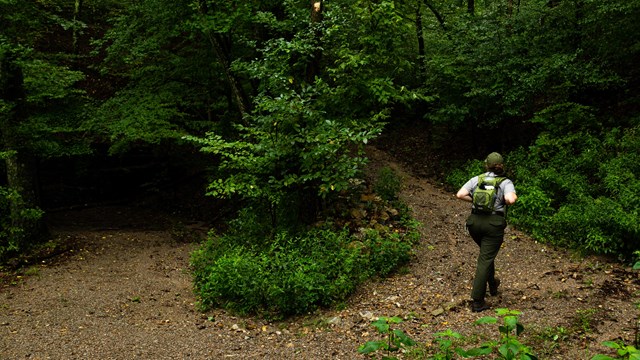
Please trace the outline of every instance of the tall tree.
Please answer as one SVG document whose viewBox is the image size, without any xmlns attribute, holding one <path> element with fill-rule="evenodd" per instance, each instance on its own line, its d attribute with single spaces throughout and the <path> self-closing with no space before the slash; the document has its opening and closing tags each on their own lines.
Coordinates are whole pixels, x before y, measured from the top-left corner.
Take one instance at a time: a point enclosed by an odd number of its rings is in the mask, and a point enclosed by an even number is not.
<svg viewBox="0 0 640 360">
<path fill-rule="evenodd" d="M 81 148 L 66 135 L 77 131 L 83 102 L 78 96 L 82 93 L 73 86 L 83 78 L 82 74 L 68 68 L 69 58 L 65 49 L 57 48 L 49 44 L 49 40 L 64 32 L 71 21 L 64 11 L 35 1 L 5 2 L 0 4 L 0 19 L 3 24 L 3 30 L 0 34 L 0 89 L 2 105 L 0 109 L 0 130 L 2 134 L 2 146 L 5 153 L 7 188 L 2 193 L 2 203 L 8 206 L 10 213 L 2 212 L 2 231 L 0 242 L 0 256 L 7 250 L 15 250 L 45 235 L 45 226 L 39 210 L 38 165 L 39 159 L 71 153 Z"/>
</svg>

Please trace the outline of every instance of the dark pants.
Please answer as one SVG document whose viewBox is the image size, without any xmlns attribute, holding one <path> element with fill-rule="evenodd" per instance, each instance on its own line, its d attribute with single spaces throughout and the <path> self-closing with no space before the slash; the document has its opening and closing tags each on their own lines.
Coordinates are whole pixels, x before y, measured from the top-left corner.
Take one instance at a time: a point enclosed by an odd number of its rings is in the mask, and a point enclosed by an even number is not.
<svg viewBox="0 0 640 360">
<path fill-rule="evenodd" d="M 499 251 L 503 241 L 504 231 L 506 227 L 506 221 L 504 217 L 499 215 L 485 215 L 471 214 L 466 222 L 466 226 L 473 240 L 478 244 L 480 249 L 477 261 L 476 271 L 471 296 L 473 300 L 479 301 L 484 300 L 488 281 L 493 284 L 495 281 L 495 268 L 494 261 Z"/>
</svg>

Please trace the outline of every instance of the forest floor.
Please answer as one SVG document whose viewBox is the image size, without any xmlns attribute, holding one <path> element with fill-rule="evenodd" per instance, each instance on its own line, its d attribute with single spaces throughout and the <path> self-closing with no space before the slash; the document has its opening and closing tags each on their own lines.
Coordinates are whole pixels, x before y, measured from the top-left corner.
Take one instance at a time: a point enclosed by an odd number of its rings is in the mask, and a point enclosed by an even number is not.
<svg viewBox="0 0 640 360">
<path fill-rule="evenodd" d="M 466 337 L 459 345 L 467 349 L 485 341 L 499 339 L 497 325 L 472 325 L 480 317 L 495 315 L 494 308 L 507 308 L 522 311 L 519 319 L 526 329 L 519 340 L 531 347 L 540 359 L 589 359 L 596 353 L 614 354 L 600 344 L 606 340 L 620 339 L 631 345 L 636 335 L 637 304 L 640 300 L 640 278 L 638 272 L 602 257 L 582 257 L 538 243 L 516 229 L 508 228 L 503 248 L 497 258 L 497 272 L 502 281 L 499 296 L 487 298 L 492 309 L 478 314 L 470 311 L 469 300 L 477 248 L 465 232 L 463 224 L 470 207 L 424 175 L 429 163 L 417 161 L 415 149 L 408 147 L 405 154 L 371 147 L 367 150 L 371 159 L 371 173 L 384 166 L 393 168 L 403 179 L 402 197 L 422 224 L 422 239 L 408 268 L 392 277 L 367 282 L 338 309 L 328 309 L 278 322 L 252 317 L 238 317 L 218 308 L 204 313 L 198 310 L 189 272 L 190 253 L 197 247 L 197 242 L 187 241 L 177 233 L 203 230 L 201 223 L 187 223 L 185 228 L 176 229 L 170 217 L 146 210 L 120 206 L 87 209 L 54 214 L 51 219 L 56 235 L 71 244 L 63 253 L 33 263 L 18 275 L 5 274 L 0 290 L 0 359 L 216 359 L 220 358 L 269 359 L 365 359 L 357 351 L 359 344 L 384 338 L 369 324 L 377 316 L 398 316 L 405 319 L 398 327 L 421 344 L 435 346 L 434 333 L 450 329 Z"/>
</svg>

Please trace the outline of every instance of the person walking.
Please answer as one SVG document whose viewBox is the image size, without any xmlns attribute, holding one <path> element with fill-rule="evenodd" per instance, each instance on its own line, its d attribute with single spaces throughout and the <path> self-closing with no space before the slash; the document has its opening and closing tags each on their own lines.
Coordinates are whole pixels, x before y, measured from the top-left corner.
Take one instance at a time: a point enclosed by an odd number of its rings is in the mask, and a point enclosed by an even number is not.
<svg viewBox="0 0 640 360">
<path fill-rule="evenodd" d="M 456 198 L 473 203 L 471 213 L 466 221 L 466 229 L 474 241 L 479 247 L 476 269 L 471 295 L 472 301 L 472 311 L 480 312 L 490 308 L 485 301 L 485 297 L 488 284 L 490 296 L 497 296 L 500 280 L 495 275 L 495 267 L 494 262 L 503 242 L 504 230 L 507 226 L 506 219 L 507 206 L 513 204 L 518 200 L 513 182 L 504 176 L 503 158 L 498 152 L 493 152 L 486 157 L 485 162 L 486 173 L 470 178 L 456 194 Z"/>
</svg>

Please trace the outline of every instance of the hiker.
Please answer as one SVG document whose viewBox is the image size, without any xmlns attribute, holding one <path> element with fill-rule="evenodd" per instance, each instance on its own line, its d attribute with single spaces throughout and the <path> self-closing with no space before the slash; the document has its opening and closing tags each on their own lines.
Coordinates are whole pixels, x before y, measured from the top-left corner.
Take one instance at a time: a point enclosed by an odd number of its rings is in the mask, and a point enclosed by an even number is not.
<svg viewBox="0 0 640 360">
<path fill-rule="evenodd" d="M 504 230 L 507 225 L 505 216 L 508 205 L 515 204 L 517 197 L 513 182 L 504 176 L 503 158 L 499 153 L 493 152 L 486 157 L 485 164 L 486 172 L 470 179 L 456 194 L 457 198 L 472 203 L 472 211 L 466 222 L 467 230 L 480 249 L 477 261 L 477 265 L 471 295 L 472 301 L 472 311 L 479 312 L 490 308 L 485 301 L 487 285 L 491 296 L 497 296 L 500 280 L 495 275 L 495 267 L 494 262 L 503 241 Z"/>
</svg>

